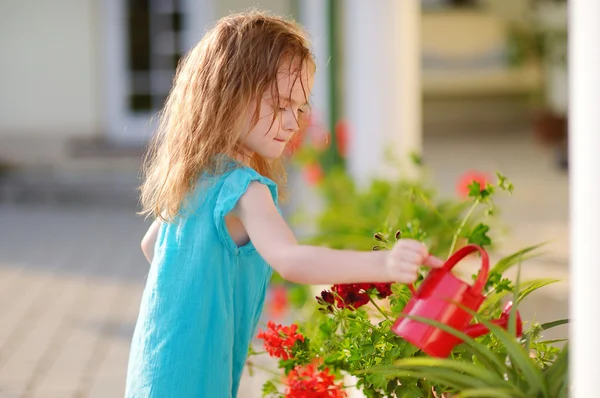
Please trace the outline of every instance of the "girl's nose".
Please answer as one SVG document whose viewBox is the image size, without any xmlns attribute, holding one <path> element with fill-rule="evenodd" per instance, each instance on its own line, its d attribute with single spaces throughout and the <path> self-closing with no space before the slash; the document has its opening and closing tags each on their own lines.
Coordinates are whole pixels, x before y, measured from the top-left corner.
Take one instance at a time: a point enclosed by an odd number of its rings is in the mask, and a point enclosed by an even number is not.
<svg viewBox="0 0 600 398">
<path fill-rule="evenodd" d="M 291 133 L 295 133 L 299 128 L 299 124 L 297 119 L 294 114 L 292 110 L 286 110 L 283 115 L 282 128 L 286 131 Z"/>
</svg>

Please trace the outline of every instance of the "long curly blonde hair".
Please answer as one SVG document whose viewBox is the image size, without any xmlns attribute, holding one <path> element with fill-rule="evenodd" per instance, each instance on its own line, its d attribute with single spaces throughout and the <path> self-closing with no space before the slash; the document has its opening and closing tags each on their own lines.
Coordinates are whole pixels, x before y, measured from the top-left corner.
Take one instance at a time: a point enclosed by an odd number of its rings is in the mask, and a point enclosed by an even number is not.
<svg viewBox="0 0 600 398">
<path fill-rule="evenodd" d="M 171 222 L 179 213 L 186 195 L 196 187 L 199 176 L 206 172 L 219 173 L 224 171 L 220 154 L 235 156 L 241 153 L 240 134 L 244 124 L 246 111 L 252 99 L 259 98 L 276 83 L 278 70 L 283 60 L 294 60 L 294 64 L 310 65 L 314 71 L 314 59 L 305 33 L 295 22 L 261 12 L 250 11 L 222 18 L 182 60 L 177 68 L 172 89 L 161 113 L 159 127 L 149 145 L 142 169 L 144 179 L 140 188 L 142 209 L 141 213 Z M 261 174 L 273 180 L 282 188 L 286 178 L 281 160 L 269 161 L 255 154 L 250 161 L 250 165 Z"/>
</svg>

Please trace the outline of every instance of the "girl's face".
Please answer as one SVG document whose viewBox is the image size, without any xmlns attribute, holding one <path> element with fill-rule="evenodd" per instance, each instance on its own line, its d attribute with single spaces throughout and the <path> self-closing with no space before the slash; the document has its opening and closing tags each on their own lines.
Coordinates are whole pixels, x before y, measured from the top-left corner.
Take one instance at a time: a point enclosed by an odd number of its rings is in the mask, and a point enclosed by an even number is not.
<svg viewBox="0 0 600 398">
<path fill-rule="evenodd" d="M 311 66 L 304 64 L 301 71 L 296 68 L 290 68 L 289 62 L 283 62 L 279 70 L 277 78 L 277 93 L 275 88 L 266 92 L 261 99 L 252 101 L 249 105 L 246 112 L 246 127 L 240 138 L 243 146 L 245 156 L 251 156 L 255 153 L 266 159 L 275 159 L 281 156 L 288 142 L 299 129 L 299 121 L 308 110 L 307 100 L 311 92 L 314 81 L 314 74 Z M 253 120 L 257 105 L 260 109 L 257 123 L 252 127 Z"/>
</svg>

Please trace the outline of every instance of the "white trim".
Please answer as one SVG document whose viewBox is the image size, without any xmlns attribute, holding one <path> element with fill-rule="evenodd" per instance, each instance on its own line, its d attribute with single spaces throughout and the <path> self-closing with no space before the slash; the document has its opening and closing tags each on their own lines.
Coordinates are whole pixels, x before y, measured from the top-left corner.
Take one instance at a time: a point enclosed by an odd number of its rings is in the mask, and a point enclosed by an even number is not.
<svg viewBox="0 0 600 398">
<path fill-rule="evenodd" d="M 600 372 L 600 341 L 598 334 L 600 307 L 598 302 L 600 281 L 600 257 L 598 250 L 600 239 L 600 187 L 598 183 L 600 168 L 600 157 L 598 153 L 600 146 L 600 113 L 597 108 L 600 103 L 600 52 L 594 50 L 600 48 L 600 2 L 596 0 L 570 0 L 569 5 L 569 91 L 571 102 L 569 106 L 569 149 L 571 234 L 570 239 L 570 327 L 569 334 L 570 354 L 569 381 L 572 389 L 569 393 L 569 397 L 582 398 L 594 397 L 598 395 L 598 376 Z"/>
<path fill-rule="evenodd" d="M 420 28 L 420 2 L 416 0 L 381 0 L 374 2 L 359 0 L 347 0 L 345 4 L 344 35 L 344 87 L 345 119 L 349 122 L 348 167 L 351 174 L 361 187 L 373 178 L 397 177 L 399 169 L 389 161 L 390 155 L 394 162 L 401 164 L 403 173 L 414 172 L 407 156 L 411 151 L 421 151 Z"/>
<path fill-rule="evenodd" d="M 180 0 L 186 15 L 186 19 L 184 22 L 184 31 L 183 44 L 186 50 L 190 49 L 203 37 L 205 33 L 211 26 L 217 17 L 216 2 L 218 0 Z"/>
<path fill-rule="evenodd" d="M 103 22 L 105 42 L 105 88 L 106 92 L 105 99 L 106 103 L 105 107 L 107 122 L 107 138 L 114 143 L 126 145 L 144 143 L 149 137 L 152 130 L 150 123 L 151 114 L 141 115 L 134 115 L 127 112 L 126 95 L 125 89 L 128 85 L 126 70 L 126 39 L 127 41 L 125 18 L 125 2 L 118 0 L 105 0 L 103 10 Z"/>
<path fill-rule="evenodd" d="M 146 143 L 155 129 L 157 120 L 151 113 L 142 113 L 134 114 L 128 111 L 126 92 L 128 86 L 126 64 L 127 38 L 125 16 L 125 2 L 121 0 L 103 0 L 102 14 L 104 69 L 104 105 L 107 130 L 107 139 L 117 144 L 124 145 L 138 145 Z M 182 5 L 184 18 L 183 45 L 186 51 L 200 40 L 209 24 L 214 20 L 215 12 L 215 0 L 182 0 Z"/>
<path fill-rule="evenodd" d="M 328 49 L 328 33 L 327 2 L 322 0 L 300 0 L 299 9 L 299 18 L 301 23 L 309 33 L 312 43 L 312 51 L 315 57 L 317 67 L 312 95 L 312 105 L 318 118 L 318 121 L 328 128 L 330 125 L 330 98 L 331 100 L 329 69 L 330 67 L 328 55 L 330 53 Z"/>
</svg>

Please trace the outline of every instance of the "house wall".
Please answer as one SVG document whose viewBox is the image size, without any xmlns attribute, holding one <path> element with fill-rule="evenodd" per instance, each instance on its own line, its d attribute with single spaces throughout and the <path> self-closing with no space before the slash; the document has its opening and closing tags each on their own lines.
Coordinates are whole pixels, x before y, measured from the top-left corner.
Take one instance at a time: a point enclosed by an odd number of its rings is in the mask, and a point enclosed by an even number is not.
<svg viewBox="0 0 600 398">
<path fill-rule="evenodd" d="M 228 14 L 231 12 L 237 12 L 244 11 L 252 7 L 262 10 L 266 10 L 278 15 L 288 16 L 291 12 L 291 0 L 223 0 L 219 0 L 218 3 L 217 13 L 219 18 Z"/>
<path fill-rule="evenodd" d="M 95 133 L 99 129 L 98 77 L 100 66 L 98 60 L 98 20 L 95 0 L 59 0 L 47 1 L 25 0 L 1 0 L 0 5 L 0 14 L 2 21 L 0 25 L 0 120 L 0 137 L 31 135 L 36 136 L 87 136 Z"/>
</svg>

